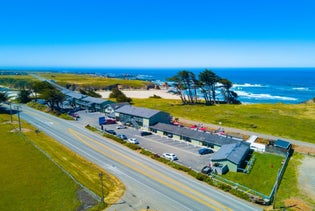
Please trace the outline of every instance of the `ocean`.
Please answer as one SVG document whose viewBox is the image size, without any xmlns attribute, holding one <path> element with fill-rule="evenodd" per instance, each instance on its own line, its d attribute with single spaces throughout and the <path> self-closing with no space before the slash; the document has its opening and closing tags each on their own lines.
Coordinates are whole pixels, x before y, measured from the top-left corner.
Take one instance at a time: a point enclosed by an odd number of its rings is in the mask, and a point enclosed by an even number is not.
<svg viewBox="0 0 315 211">
<path fill-rule="evenodd" d="M 245 104 L 270 103 L 274 103 L 297 104 L 315 98 L 315 68 L 212 68 L 211 70 L 221 77 L 229 79 L 233 84 L 232 90 L 238 94 L 238 100 Z M 138 79 L 154 81 L 158 83 L 166 81 L 166 79 L 175 75 L 180 71 L 185 69 L 179 68 L 100 68 L 56 68 L 51 70 L 60 72 L 83 73 L 88 73 L 111 76 L 112 77 L 123 77 L 138 78 Z M 187 68 L 186 70 L 193 72 L 196 76 L 205 69 L 203 68 Z"/>
</svg>

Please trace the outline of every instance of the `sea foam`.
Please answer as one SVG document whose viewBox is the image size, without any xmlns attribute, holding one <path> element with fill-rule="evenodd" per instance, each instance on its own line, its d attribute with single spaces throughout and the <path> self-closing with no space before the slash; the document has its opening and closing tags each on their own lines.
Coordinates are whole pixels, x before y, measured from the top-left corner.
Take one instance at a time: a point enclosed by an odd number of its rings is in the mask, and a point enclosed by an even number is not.
<svg viewBox="0 0 315 211">
<path fill-rule="evenodd" d="M 295 101 L 299 100 L 297 98 L 282 96 L 278 96 L 267 94 L 256 94 L 248 92 L 242 91 L 235 91 L 238 95 L 239 97 L 246 98 L 254 99 L 267 100 L 284 100 L 291 101 Z"/>
<path fill-rule="evenodd" d="M 246 83 L 242 84 L 233 84 L 233 88 L 242 87 L 264 87 L 266 86 L 259 84 L 255 84 Z"/>
</svg>

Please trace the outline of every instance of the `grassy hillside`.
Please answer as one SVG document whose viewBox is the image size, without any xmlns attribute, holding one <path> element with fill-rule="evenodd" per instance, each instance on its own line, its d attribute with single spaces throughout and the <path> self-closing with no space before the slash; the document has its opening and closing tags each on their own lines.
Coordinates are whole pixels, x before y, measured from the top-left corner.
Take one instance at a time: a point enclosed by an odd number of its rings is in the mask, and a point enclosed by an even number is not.
<svg viewBox="0 0 315 211">
<path fill-rule="evenodd" d="M 3 162 L 0 166 L 0 196 L 0 210 L 40 210 L 70 210 L 76 210 L 80 204 L 77 198 L 77 191 L 81 188 L 68 176 L 49 159 L 31 144 L 32 141 L 43 150 L 59 165 L 74 177 L 75 179 L 101 197 L 101 186 L 99 177 L 99 173 L 103 172 L 105 199 L 105 203 L 113 203 L 120 198 L 124 191 L 124 186 L 118 179 L 108 174 L 97 166 L 82 158 L 41 132 L 35 133 L 36 128 L 22 121 L 23 136 L 16 132 L 17 124 L 16 120 L 11 124 L 9 115 L 4 114 L 0 114 L 0 132 L 3 136 L 0 143 L 0 157 Z"/>
<path fill-rule="evenodd" d="M 220 121 L 223 126 L 232 127 L 266 134 L 299 140 L 312 143 L 315 143 L 315 135 L 314 131 L 315 127 L 315 104 L 264 104 L 238 105 L 218 105 L 214 106 L 198 105 L 182 105 L 180 100 L 151 99 L 133 99 L 134 105 L 144 107 L 161 110 L 171 113 L 174 117 L 188 119 L 208 123 L 219 124 Z"/>
<path fill-rule="evenodd" d="M 59 84 L 65 86 L 63 85 L 70 84 L 75 84 L 81 87 L 89 86 L 101 89 L 104 87 L 112 86 L 118 84 L 122 85 L 126 87 L 135 88 L 142 88 L 151 82 L 149 82 L 138 80 L 128 80 L 112 78 L 106 78 L 98 76 L 85 74 L 73 74 L 51 73 L 41 73 L 37 75 L 39 75 L 42 77 L 56 81 Z"/>
</svg>

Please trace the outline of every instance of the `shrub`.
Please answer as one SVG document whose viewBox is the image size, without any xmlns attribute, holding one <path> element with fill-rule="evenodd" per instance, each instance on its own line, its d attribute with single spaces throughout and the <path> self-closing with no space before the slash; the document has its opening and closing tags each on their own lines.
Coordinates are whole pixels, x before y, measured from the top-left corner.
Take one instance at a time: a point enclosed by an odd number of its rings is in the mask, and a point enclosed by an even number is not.
<svg viewBox="0 0 315 211">
<path fill-rule="evenodd" d="M 67 120 L 74 120 L 72 116 L 71 116 L 67 114 L 63 113 L 58 116 L 61 118 Z"/>
<path fill-rule="evenodd" d="M 144 155 L 145 155 L 149 156 L 153 158 L 154 156 L 155 155 L 151 152 L 147 150 L 143 149 L 141 149 L 140 153 Z"/>
<path fill-rule="evenodd" d="M 93 127 L 88 124 L 89 125 L 87 125 L 84 127 L 94 132 L 99 130 L 97 130 L 97 129 Z"/>
<path fill-rule="evenodd" d="M 153 98 L 160 99 L 161 97 L 154 94 L 154 95 L 149 97 L 149 98 Z"/>
</svg>

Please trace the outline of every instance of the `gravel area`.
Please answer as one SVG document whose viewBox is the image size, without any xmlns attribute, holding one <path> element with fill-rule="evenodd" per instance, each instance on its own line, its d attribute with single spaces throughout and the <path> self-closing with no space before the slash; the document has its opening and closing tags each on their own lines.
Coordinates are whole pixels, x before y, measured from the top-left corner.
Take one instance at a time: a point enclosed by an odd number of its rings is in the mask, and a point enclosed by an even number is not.
<svg viewBox="0 0 315 211">
<path fill-rule="evenodd" d="M 305 156 L 300 166 L 299 172 L 299 176 L 298 178 L 299 182 L 299 186 L 302 190 L 304 192 L 311 198 L 315 200 L 315 157 L 307 156 Z"/>
</svg>

